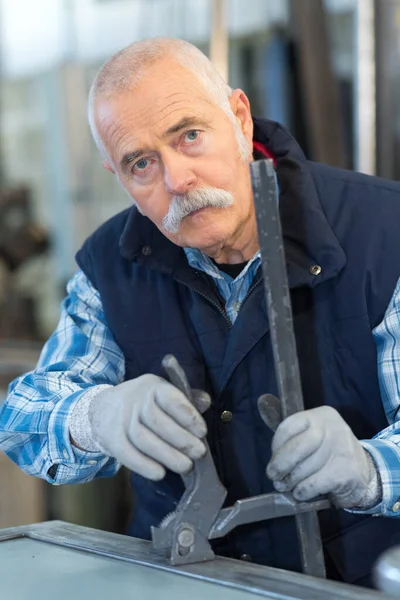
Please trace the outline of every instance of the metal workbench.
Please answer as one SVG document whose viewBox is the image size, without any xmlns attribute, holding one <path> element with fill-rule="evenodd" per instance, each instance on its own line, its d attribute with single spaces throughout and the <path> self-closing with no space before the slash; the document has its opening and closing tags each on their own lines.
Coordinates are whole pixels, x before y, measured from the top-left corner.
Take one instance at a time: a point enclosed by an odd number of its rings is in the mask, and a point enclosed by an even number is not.
<svg viewBox="0 0 400 600">
<path fill-rule="evenodd" d="M 172 567 L 168 565 L 163 555 L 154 551 L 149 542 L 57 521 L 0 530 L 0 600 L 87 600 L 92 599 L 145 600 L 248 600 L 258 597 L 273 598 L 277 600 L 377 600 L 388 597 L 377 592 L 276 569 L 224 558 L 219 558 L 210 562 L 182 567 Z"/>
</svg>

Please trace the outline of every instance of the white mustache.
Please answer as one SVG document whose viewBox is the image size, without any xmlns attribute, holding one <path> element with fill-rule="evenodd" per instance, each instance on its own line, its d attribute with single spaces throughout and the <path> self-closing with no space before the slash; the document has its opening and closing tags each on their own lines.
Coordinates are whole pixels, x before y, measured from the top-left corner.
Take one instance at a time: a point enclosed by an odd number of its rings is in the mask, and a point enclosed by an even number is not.
<svg viewBox="0 0 400 600">
<path fill-rule="evenodd" d="M 227 208 L 233 204 L 233 195 L 228 191 L 217 188 L 200 188 L 181 195 L 173 197 L 167 213 L 164 217 L 162 223 L 164 230 L 171 234 L 178 233 L 182 220 L 191 213 L 197 210 L 208 207 L 223 208 Z"/>
</svg>

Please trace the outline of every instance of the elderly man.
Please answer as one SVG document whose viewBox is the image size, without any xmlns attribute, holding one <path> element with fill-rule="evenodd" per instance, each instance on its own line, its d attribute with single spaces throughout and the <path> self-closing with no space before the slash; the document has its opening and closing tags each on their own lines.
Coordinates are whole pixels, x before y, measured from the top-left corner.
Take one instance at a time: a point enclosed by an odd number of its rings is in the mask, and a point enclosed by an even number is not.
<svg viewBox="0 0 400 600">
<path fill-rule="evenodd" d="M 400 520 L 381 518 L 399 514 L 400 478 L 396 475 L 400 453 L 395 436 L 391 438 L 378 384 L 377 354 L 372 331 L 381 339 L 388 326 L 383 320 L 400 272 L 400 185 L 308 162 L 293 138 L 277 123 L 252 118 L 248 99 L 241 89 L 231 90 L 200 51 L 182 40 L 152 39 L 133 44 L 112 57 L 101 69 L 92 86 L 89 101 L 89 123 L 107 169 L 114 173 L 135 204 L 100 227 L 77 253 L 78 272 L 70 281 L 58 328 L 44 347 L 37 369 L 14 381 L 0 413 L 0 446 L 21 468 L 54 484 L 75 483 L 115 474 L 122 463 L 131 470 L 136 505 L 129 534 L 148 539 L 151 528 L 176 506 L 183 489 L 181 477 L 206 450 L 202 439 L 207 434 L 220 477 L 228 492 L 228 502 L 265 492 L 291 490 L 297 499 L 306 500 L 328 493 L 337 508 L 321 513 L 320 518 L 329 577 L 366 585 L 376 556 L 400 539 Z M 274 158 L 280 190 L 280 205 L 306 411 L 286 419 L 273 434 L 261 421 L 256 399 L 265 392 L 277 393 L 261 275 L 256 226 L 248 162 L 267 156 Z M 214 545 L 217 553 L 293 570 L 301 568 L 292 518 L 241 527 Z M 164 376 L 160 361 L 167 352 L 176 355 L 196 392 L 196 409 Z M 398 399 L 384 407 L 393 421 Z M 387 368 L 381 377 L 391 378 Z"/>
</svg>

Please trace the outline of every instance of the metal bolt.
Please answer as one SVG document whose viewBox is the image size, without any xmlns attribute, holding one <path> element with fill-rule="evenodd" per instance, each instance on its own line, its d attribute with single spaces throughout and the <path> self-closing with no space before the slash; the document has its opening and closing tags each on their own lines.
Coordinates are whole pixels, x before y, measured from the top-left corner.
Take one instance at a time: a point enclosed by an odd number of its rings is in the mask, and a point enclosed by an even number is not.
<svg viewBox="0 0 400 600">
<path fill-rule="evenodd" d="M 178 542 L 182 547 L 187 548 L 193 545 L 195 540 L 195 536 L 193 531 L 189 529 L 183 529 L 179 532 L 178 537 Z"/>
<path fill-rule="evenodd" d="M 251 562 L 252 560 L 252 556 L 249 554 L 245 553 L 241 555 L 240 558 L 242 561 Z"/>
</svg>

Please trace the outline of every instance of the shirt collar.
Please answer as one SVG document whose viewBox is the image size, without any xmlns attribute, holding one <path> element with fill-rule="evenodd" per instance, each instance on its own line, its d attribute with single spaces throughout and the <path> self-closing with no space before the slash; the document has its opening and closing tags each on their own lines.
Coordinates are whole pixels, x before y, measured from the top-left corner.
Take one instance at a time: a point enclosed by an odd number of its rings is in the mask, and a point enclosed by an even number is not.
<svg viewBox="0 0 400 600">
<path fill-rule="evenodd" d="M 216 279 L 226 279 L 218 267 L 211 259 L 211 258 L 199 250 L 192 248 L 185 248 L 184 250 L 189 264 L 192 268 L 201 270 Z M 255 262 L 260 263 L 260 252 L 257 251 L 241 272 L 236 279 L 243 278 Z"/>
</svg>

